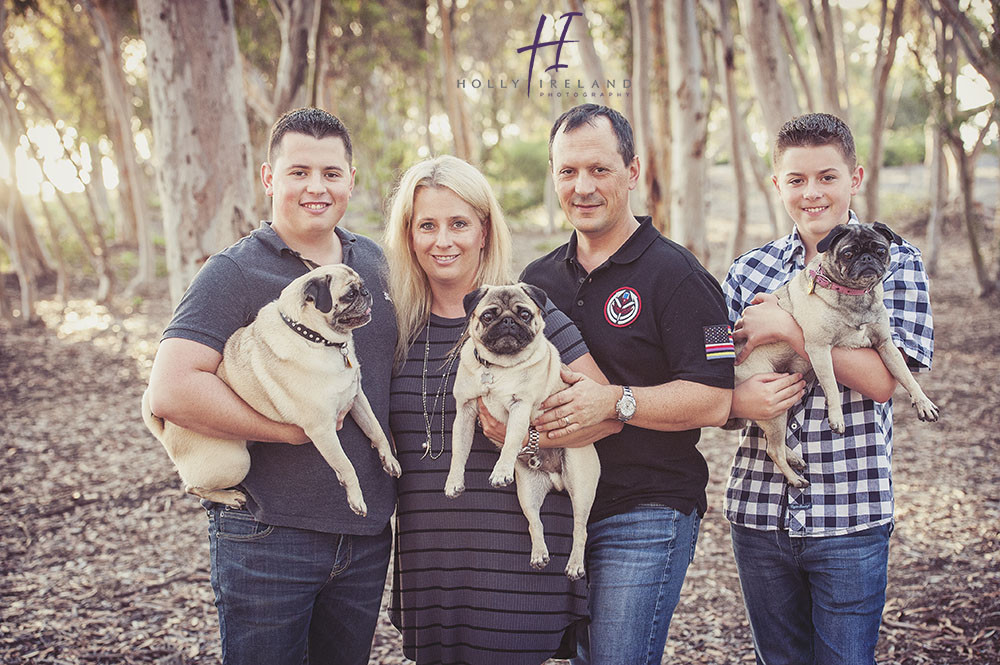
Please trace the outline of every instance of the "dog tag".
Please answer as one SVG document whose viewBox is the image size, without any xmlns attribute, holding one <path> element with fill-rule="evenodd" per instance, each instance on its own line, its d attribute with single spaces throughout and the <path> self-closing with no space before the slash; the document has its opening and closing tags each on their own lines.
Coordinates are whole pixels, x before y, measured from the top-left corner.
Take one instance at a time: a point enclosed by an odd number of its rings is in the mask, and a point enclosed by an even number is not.
<svg viewBox="0 0 1000 665">
<path fill-rule="evenodd" d="M 346 368 L 351 368 L 352 366 L 349 357 L 349 353 L 348 349 L 346 345 L 341 347 L 341 352 L 343 356 Z"/>
<path fill-rule="evenodd" d="M 484 370 L 481 375 L 481 380 L 482 384 L 492 384 L 493 380 L 493 375 L 488 371 Z"/>
<path fill-rule="evenodd" d="M 814 292 L 816 284 L 816 278 L 814 277 L 808 281 L 807 294 L 811 294 Z"/>
</svg>

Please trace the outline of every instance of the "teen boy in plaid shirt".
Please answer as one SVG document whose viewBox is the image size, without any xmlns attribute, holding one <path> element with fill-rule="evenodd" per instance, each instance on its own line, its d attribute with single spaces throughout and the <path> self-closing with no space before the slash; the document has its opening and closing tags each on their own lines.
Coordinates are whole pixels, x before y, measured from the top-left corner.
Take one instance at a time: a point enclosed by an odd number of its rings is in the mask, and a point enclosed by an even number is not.
<svg viewBox="0 0 1000 665">
<path fill-rule="evenodd" d="M 809 488 L 792 488 L 766 455 L 764 433 L 754 424 L 743 432 L 727 488 L 726 511 L 758 663 L 765 665 L 872 665 L 885 598 L 889 538 L 893 525 L 891 397 L 896 383 L 873 349 L 834 348 L 833 356 L 846 422 L 844 435 L 836 435 L 828 425 L 825 393 L 816 381 L 805 386 L 799 375 L 763 374 L 748 379 L 734 391 L 732 416 L 764 420 L 789 409 L 786 443 L 804 457 Z M 779 132 L 774 152 L 774 184 L 795 227 L 792 233 L 736 259 L 723 286 L 736 338 L 746 338 L 747 348 L 737 362 L 756 345 L 785 340 L 805 356 L 800 328 L 769 294 L 787 281 L 817 253 L 816 244 L 837 224 L 858 222 L 849 206 L 863 179 L 849 128 L 838 117 L 810 113 L 787 122 Z M 891 247 L 891 263 L 883 285 L 894 340 L 912 369 L 929 369 L 933 350 L 933 331 L 927 280 L 918 249 L 905 242 Z"/>
</svg>

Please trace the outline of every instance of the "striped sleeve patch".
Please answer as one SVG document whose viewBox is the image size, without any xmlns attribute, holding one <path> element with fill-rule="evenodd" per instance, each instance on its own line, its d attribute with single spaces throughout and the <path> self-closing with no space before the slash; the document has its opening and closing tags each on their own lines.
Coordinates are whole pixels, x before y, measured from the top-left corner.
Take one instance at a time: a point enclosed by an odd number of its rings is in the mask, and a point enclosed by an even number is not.
<svg viewBox="0 0 1000 665">
<path fill-rule="evenodd" d="M 731 359 L 735 359 L 735 352 L 732 333 L 729 325 L 723 324 L 703 327 L 705 344 L 706 360 Z"/>
</svg>

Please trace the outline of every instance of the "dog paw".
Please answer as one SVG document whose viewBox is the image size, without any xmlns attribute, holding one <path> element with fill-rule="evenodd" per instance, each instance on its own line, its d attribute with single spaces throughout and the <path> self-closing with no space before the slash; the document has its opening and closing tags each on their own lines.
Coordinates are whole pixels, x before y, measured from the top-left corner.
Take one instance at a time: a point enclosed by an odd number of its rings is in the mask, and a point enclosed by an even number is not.
<svg viewBox="0 0 1000 665">
<path fill-rule="evenodd" d="M 575 581 L 581 579 L 585 576 L 585 568 L 582 562 L 571 562 L 566 566 L 565 573 L 570 580 Z"/>
<path fill-rule="evenodd" d="M 353 512 L 362 517 L 366 517 L 367 513 L 367 507 L 364 501 L 362 493 L 359 490 L 354 492 L 348 491 L 348 502 Z"/>
<path fill-rule="evenodd" d="M 456 498 L 462 494 L 465 491 L 464 480 L 454 480 L 450 478 L 446 482 L 445 489 L 445 493 L 448 498 Z"/>
<path fill-rule="evenodd" d="M 395 478 L 399 478 L 401 475 L 401 468 L 399 463 L 395 457 L 391 455 L 387 455 L 381 458 L 383 468 L 387 474 Z"/>
<path fill-rule="evenodd" d="M 806 463 L 798 451 L 788 448 L 786 451 L 786 460 L 791 468 L 797 471 L 803 471 L 806 467 Z"/>
<path fill-rule="evenodd" d="M 791 477 L 786 477 L 790 485 L 799 489 L 803 489 L 809 487 L 810 483 L 804 478 L 794 473 Z"/>
<path fill-rule="evenodd" d="M 541 550 L 539 551 L 532 551 L 530 559 L 530 564 L 533 569 L 542 569 L 547 566 L 550 560 L 549 554 L 547 550 Z"/>
<path fill-rule="evenodd" d="M 513 482 L 514 478 L 513 470 L 508 471 L 495 469 L 492 473 L 489 480 L 492 487 L 496 488 L 505 487 L 509 485 Z"/>
<path fill-rule="evenodd" d="M 930 422 L 937 422 L 939 418 L 939 410 L 937 406 L 932 403 L 929 399 L 925 398 L 917 400 L 913 400 L 912 404 L 916 408 L 919 420 Z"/>
<path fill-rule="evenodd" d="M 831 414 L 828 418 L 829 423 L 832 431 L 838 434 L 843 434 L 846 428 L 845 421 L 842 415 L 836 416 Z"/>
</svg>

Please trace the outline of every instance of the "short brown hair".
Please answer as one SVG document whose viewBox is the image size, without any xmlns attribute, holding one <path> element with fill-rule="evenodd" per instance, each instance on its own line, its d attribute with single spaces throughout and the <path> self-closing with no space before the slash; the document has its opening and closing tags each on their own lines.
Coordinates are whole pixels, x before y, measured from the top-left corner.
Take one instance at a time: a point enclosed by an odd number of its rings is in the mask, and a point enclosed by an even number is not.
<svg viewBox="0 0 1000 665">
<path fill-rule="evenodd" d="M 840 151 L 849 167 L 853 170 L 857 163 L 857 159 L 854 140 L 850 129 L 844 121 L 833 115 L 825 113 L 811 113 L 798 116 L 786 122 L 779 131 L 775 143 L 773 154 L 773 168 L 777 171 L 779 159 L 787 149 L 794 147 L 814 147 L 833 145 Z"/>
<path fill-rule="evenodd" d="M 271 129 L 267 157 L 269 163 L 276 159 L 279 147 L 284 136 L 289 132 L 303 134 L 318 139 L 322 139 L 332 136 L 341 138 L 344 144 L 348 165 L 352 165 L 353 154 L 351 141 L 348 130 L 339 118 L 321 109 L 310 107 L 303 107 L 285 113 L 275 122 Z"/>
</svg>

